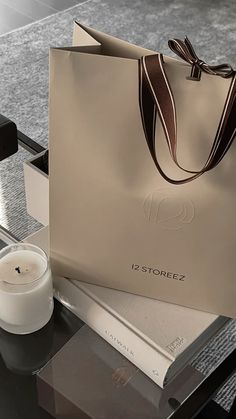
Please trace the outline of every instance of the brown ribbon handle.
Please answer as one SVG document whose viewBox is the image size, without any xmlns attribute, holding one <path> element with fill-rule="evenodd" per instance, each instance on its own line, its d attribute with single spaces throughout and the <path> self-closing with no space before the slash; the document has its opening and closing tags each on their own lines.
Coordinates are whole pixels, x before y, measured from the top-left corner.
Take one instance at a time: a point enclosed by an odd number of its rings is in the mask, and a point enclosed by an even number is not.
<svg viewBox="0 0 236 419">
<path fill-rule="evenodd" d="M 184 168 L 178 163 L 177 154 L 177 140 L 176 109 L 173 95 L 163 64 L 163 56 L 159 54 L 142 57 L 139 62 L 139 92 L 140 108 L 144 132 L 149 149 L 154 162 L 158 170 L 164 179 L 173 184 L 183 184 L 195 179 L 218 165 L 230 147 L 234 139 L 236 132 L 236 77 L 235 72 L 231 73 L 232 79 L 222 114 L 209 156 L 205 164 L 201 170 L 197 171 L 191 171 Z M 155 143 L 155 129 L 157 112 L 158 112 L 163 128 L 172 159 L 178 167 L 186 172 L 192 175 L 182 180 L 176 180 L 172 179 L 165 174 L 158 161 Z M 218 75 L 224 77 L 226 76 L 218 73 Z M 203 67 L 201 70 L 205 71 Z"/>
</svg>

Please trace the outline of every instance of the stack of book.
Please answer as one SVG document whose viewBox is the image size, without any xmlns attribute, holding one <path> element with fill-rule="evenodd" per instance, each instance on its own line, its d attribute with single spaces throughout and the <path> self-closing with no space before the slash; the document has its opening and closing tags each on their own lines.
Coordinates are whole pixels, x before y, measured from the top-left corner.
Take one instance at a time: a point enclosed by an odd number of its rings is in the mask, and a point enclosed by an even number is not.
<svg viewBox="0 0 236 419">
<path fill-rule="evenodd" d="M 70 310 L 79 317 L 95 331 L 162 388 L 173 379 L 200 350 L 213 335 L 227 322 L 229 318 L 179 306 L 102 287 L 85 283 L 80 281 L 56 277 L 54 281 L 55 287 L 55 297 L 60 301 Z M 38 232 L 27 238 L 26 241 L 33 243 L 48 251 L 48 228 L 44 228 Z"/>
</svg>

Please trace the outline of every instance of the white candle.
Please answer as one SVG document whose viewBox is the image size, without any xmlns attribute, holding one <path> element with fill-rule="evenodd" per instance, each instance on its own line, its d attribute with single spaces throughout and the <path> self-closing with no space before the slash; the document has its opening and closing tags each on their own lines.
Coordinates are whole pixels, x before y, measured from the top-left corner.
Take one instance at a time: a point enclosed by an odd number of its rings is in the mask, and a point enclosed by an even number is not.
<svg viewBox="0 0 236 419">
<path fill-rule="evenodd" d="M 29 244 L 19 243 L 8 246 L 1 250 L 0 255 L 0 326 L 7 331 L 20 334 L 31 333 L 43 327 L 50 320 L 53 310 L 53 293 L 51 272 L 46 254 L 39 247 Z"/>
</svg>

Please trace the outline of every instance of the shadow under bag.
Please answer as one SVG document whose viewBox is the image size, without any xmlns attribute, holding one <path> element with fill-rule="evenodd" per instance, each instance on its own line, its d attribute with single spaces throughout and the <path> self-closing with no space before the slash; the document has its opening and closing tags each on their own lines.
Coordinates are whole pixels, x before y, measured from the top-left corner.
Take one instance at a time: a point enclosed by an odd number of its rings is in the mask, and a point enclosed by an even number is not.
<svg viewBox="0 0 236 419">
<path fill-rule="evenodd" d="M 50 113 L 49 120 L 50 178 L 50 248 L 52 268 L 55 274 L 174 303 L 236 318 L 236 233 L 235 224 L 236 202 L 236 145 L 233 141 L 236 133 L 236 78 L 234 70 L 227 64 L 211 66 L 200 60 L 187 37 L 184 41 L 176 39 L 169 41 L 169 46 L 181 59 L 176 59 L 133 45 L 75 22 L 73 47 L 52 48 L 50 52 Z"/>
</svg>

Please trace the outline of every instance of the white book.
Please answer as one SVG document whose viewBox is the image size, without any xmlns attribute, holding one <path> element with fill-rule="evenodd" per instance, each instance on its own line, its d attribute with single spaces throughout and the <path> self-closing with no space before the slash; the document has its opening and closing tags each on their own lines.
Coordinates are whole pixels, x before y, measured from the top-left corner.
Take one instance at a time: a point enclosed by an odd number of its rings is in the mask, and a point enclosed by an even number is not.
<svg viewBox="0 0 236 419">
<path fill-rule="evenodd" d="M 57 277 L 54 281 L 55 287 L 55 297 L 134 364 L 157 384 L 163 388 L 177 373 L 181 371 L 188 362 L 215 333 L 224 325 L 228 318 L 168 303 L 86 283 Z M 25 240 L 38 245 L 47 251 L 48 245 L 48 234 L 47 227 L 42 229 Z"/>
</svg>

